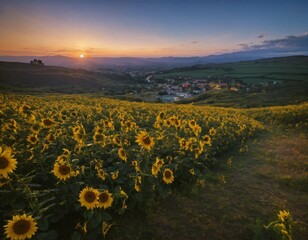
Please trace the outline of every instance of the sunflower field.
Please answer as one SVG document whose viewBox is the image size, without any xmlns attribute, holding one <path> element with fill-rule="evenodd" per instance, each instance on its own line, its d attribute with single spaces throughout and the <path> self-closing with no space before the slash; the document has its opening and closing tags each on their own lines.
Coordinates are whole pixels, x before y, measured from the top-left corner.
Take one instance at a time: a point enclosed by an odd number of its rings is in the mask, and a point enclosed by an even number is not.
<svg viewBox="0 0 308 240">
<path fill-rule="evenodd" d="M 0 122 L 1 126 L 0 151 L 0 208 L 1 238 L 16 239 L 98 239 L 106 236 L 110 228 L 127 209 L 145 209 L 150 202 L 185 183 L 202 185 L 208 168 L 219 160 L 217 156 L 225 151 L 244 144 L 247 139 L 265 127 L 254 118 L 253 114 L 244 110 L 186 105 L 137 103 L 94 97 L 75 95 L 46 96 L 42 97 L 2 94 L 0 98 Z M 257 113 L 257 117 L 262 118 L 263 114 Z"/>
</svg>

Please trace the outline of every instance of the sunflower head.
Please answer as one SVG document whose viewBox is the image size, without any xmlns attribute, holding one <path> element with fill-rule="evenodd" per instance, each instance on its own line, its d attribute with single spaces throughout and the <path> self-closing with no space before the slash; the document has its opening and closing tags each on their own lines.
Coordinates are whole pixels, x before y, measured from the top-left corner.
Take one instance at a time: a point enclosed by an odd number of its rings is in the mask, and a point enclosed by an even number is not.
<svg viewBox="0 0 308 240">
<path fill-rule="evenodd" d="M 161 167 L 155 163 L 152 165 L 151 172 L 154 177 L 157 177 L 158 173 L 159 172 Z"/>
<path fill-rule="evenodd" d="M 127 161 L 127 156 L 126 152 L 123 148 L 119 148 L 118 151 L 118 155 L 120 158 L 121 159 L 125 161 Z"/>
<path fill-rule="evenodd" d="M 98 168 L 96 169 L 97 171 L 97 176 L 104 181 L 105 181 L 106 177 L 106 174 L 102 168 Z"/>
<path fill-rule="evenodd" d="M 13 172 L 16 168 L 17 163 L 16 159 L 12 158 L 15 156 L 11 154 L 11 148 L 8 148 L 3 151 L 1 146 L 0 148 L 0 175 L 4 177 L 4 178 L 8 178 L 8 174 Z"/>
<path fill-rule="evenodd" d="M 180 138 L 182 139 L 179 139 L 179 144 L 181 149 L 184 149 L 186 146 L 186 140 L 184 138 Z"/>
<path fill-rule="evenodd" d="M 210 145 L 211 143 L 211 137 L 209 135 L 205 135 L 201 138 L 203 138 L 205 144 Z"/>
<path fill-rule="evenodd" d="M 55 141 L 56 140 L 56 136 L 53 134 L 49 134 L 46 138 L 47 141 L 51 143 Z"/>
<path fill-rule="evenodd" d="M 213 127 L 209 130 L 209 134 L 212 136 L 214 136 L 216 133 L 216 131 L 214 127 Z"/>
<path fill-rule="evenodd" d="M 195 120 L 190 120 L 188 123 L 190 128 L 194 128 L 197 124 Z"/>
<path fill-rule="evenodd" d="M 88 210 L 92 210 L 93 209 L 97 206 L 98 202 L 99 191 L 98 190 L 91 187 L 86 187 L 80 192 L 79 197 L 79 201 L 81 205 L 82 206 L 86 207 Z"/>
<path fill-rule="evenodd" d="M 157 158 L 156 157 L 156 161 L 155 164 L 160 167 L 164 164 L 164 163 L 163 159 Z"/>
<path fill-rule="evenodd" d="M 57 178 L 64 181 L 76 175 L 76 174 L 73 170 L 70 165 L 64 162 L 57 162 L 54 164 L 54 168 L 53 171 L 52 171 Z"/>
<path fill-rule="evenodd" d="M 170 169 L 168 168 L 164 170 L 163 175 L 163 181 L 167 184 L 171 184 L 174 180 L 173 171 Z"/>
<path fill-rule="evenodd" d="M 118 145 L 116 146 L 121 146 L 121 141 L 118 135 L 115 135 L 112 140 L 114 144 Z"/>
<path fill-rule="evenodd" d="M 31 126 L 30 131 L 34 133 L 35 134 L 39 133 L 40 129 L 40 125 L 36 124 L 35 124 Z"/>
<path fill-rule="evenodd" d="M 111 207 L 113 200 L 112 194 L 107 190 L 104 191 L 100 193 L 99 192 L 98 199 L 98 205 L 96 205 L 100 208 L 104 208 L 105 209 Z"/>
<path fill-rule="evenodd" d="M 37 136 L 37 135 L 32 134 L 27 137 L 27 141 L 31 144 L 33 144 L 33 145 L 37 143 L 39 140 Z"/>
<path fill-rule="evenodd" d="M 119 171 L 118 170 L 116 171 L 111 173 L 112 180 L 116 180 L 117 179 L 119 175 Z"/>
<path fill-rule="evenodd" d="M 137 192 L 140 192 L 141 190 L 142 176 L 139 175 L 134 181 L 135 183 L 134 187 Z"/>
<path fill-rule="evenodd" d="M 106 137 L 104 134 L 100 133 L 95 133 L 93 137 L 93 138 L 95 144 L 100 144 L 105 145 Z"/>
<path fill-rule="evenodd" d="M 151 149 L 154 145 L 154 143 L 153 139 L 149 137 L 148 133 L 145 131 L 141 131 L 136 137 L 137 140 L 136 141 L 141 147 L 147 149 L 147 150 L 151 150 Z"/>
<path fill-rule="evenodd" d="M 44 119 L 43 119 L 41 123 L 42 126 L 46 128 L 48 128 L 52 127 L 55 123 L 54 121 L 48 118 Z"/>
<path fill-rule="evenodd" d="M 4 226 L 6 237 L 15 240 L 23 240 L 28 238 L 32 238 L 35 234 L 37 230 L 38 229 L 36 225 L 37 225 L 36 221 L 33 219 L 31 215 L 28 215 L 25 214 L 21 215 L 17 215 L 13 216 L 13 219 L 8 221 L 8 223 Z"/>
<path fill-rule="evenodd" d="M 141 172 L 140 165 L 139 167 L 139 162 L 137 160 L 133 160 L 135 161 L 132 161 L 132 165 L 135 167 L 135 171 L 137 172 Z"/>
<path fill-rule="evenodd" d="M 160 121 L 164 118 L 165 114 L 162 110 L 161 113 L 160 111 L 156 118 L 156 121 Z"/>
</svg>

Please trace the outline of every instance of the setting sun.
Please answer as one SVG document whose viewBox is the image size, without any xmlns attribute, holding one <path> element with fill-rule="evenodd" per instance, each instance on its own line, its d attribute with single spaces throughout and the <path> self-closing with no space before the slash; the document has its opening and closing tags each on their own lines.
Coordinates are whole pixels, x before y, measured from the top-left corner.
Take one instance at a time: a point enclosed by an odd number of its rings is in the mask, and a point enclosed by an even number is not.
<svg viewBox="0 0 308 240">
<path fill-rule="evenodd" d="M 84 58 L 84 55 L 82 54 L 79 55 L 80 58 Z"/>
</svg>

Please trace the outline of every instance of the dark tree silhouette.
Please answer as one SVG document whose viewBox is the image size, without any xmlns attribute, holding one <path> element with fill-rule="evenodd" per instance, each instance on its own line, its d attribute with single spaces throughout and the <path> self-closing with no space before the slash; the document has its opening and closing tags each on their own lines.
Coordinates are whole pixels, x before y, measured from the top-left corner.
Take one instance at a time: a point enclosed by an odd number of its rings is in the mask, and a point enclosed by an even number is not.
<svg viewBox="0 0 308 240">
<path fill-rule="evenodd" d="M 39 65 L 44 66 L 44 62 L 43 64 L 42 60 L 36 59 L 33 60 L 32 61 L 31 59 L 30 64 L 37 65 Z"/>
</svg>

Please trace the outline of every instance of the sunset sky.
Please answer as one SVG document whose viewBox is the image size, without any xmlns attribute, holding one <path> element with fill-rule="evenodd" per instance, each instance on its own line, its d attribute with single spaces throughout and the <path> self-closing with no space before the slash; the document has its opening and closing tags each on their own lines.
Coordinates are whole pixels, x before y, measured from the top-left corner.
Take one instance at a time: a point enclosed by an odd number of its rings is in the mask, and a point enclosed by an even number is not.
<svg viewBox="0 0 308 240">
<path fill-rule="evenodd" d="M 308 46 L 308 0 L 267 0 L 263 1 L 237 0 L 193 0 L 189 1 L 173 0 L 100 0 L 95 1 L 77 0 L 55 0 L 51 1 L 39 0 L 0 0 L 0 55 L 25 56 L 60 55 L 76 57 L 83 53 L 85 57 L 108 56 L 118 57 L 123 56 L 150 57 L 173 56 L 203 56 L 243 50 L 257 49 L 290 48 L 286 50 L 305 54 Z"/>
</svg>

